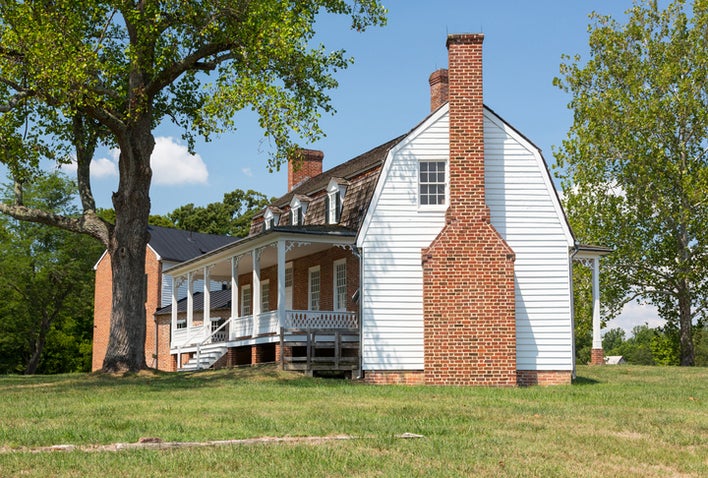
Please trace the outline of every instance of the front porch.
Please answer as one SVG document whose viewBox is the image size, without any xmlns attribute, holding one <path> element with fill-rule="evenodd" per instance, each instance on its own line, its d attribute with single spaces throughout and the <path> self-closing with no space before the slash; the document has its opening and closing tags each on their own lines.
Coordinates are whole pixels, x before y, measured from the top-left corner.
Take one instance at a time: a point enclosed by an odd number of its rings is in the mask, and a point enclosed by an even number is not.
<svg viewBox="0 0 708 478">
<path fill-rule="evenodd" d="M 359 366 L 359 327 L 357 293 L 359 285 L 359 262 L 351 235 L 338 231 L 305 234 L 276 230 L 255 240 L 247 239 L 175 267 L 166 272 L 173 277 L 172 305 L 156 313 L 158 321 L 162 318 L 170 330 L 169 349 L 176 370 L 209 368 L 222 362 L 234 365 L 272 361 L 279 362 L 283 368 L 301 370 L 311 374 L 314 370 L 357 370 Z M 222 283 L 222 290 L 193 290 L 193 283 L 200 278 L 204 284 Z M 248 359 L 249 349 L 253 357 Z"/>
</svg>

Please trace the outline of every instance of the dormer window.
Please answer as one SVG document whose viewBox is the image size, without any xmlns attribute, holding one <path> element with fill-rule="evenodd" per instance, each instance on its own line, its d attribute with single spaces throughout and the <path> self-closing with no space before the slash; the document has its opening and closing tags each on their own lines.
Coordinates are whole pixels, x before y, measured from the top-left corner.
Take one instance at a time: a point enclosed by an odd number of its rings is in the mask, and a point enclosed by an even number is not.
<svg viewBox="0 0 708 478">
<path fill-rule="evenodd" d="M 326 223 L 332 225 L 340 223 L 344 195 L 345 195 L 348 183 L 348 182 L 342 179 L 332 178 L 329 183 L 327 189 L 327 195 L 325 201 L 325 211 Z"/>
<path fill-rule="evenodd" d="M 293 197 L 290 204 L 291 216 L 291 224 L 295 226 L 304 225 L 304 220 L 307 208 L 309 201 L 307 197 L 298 195 Z"/>
<path fill-rule="evenodd" d="M 273 211 L 273 209 L 269 207 L 266 211 L 264 215 L 264 230 L 270 230 L 274 227 L 278 225 L 280 214 Z"/>
</svg>

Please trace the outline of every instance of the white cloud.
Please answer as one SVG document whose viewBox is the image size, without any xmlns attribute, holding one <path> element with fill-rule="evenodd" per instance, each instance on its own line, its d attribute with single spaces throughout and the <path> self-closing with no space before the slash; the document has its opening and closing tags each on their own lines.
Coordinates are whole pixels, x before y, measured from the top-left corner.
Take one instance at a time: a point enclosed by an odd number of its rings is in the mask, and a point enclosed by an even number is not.
<svg viewBox="0 0 708 478">
<path fill-rule="evenodd" d="M 153 170 L 153 183 L 159 185 L 208 184 L 208 170 L 200 155 L 191 155 L 186 146 L 180 144 L 170 137 L 155 137 L 156 144 L 151 159 L 151 166 Z M 102 179 L 112 177 L 118 177 L 118 171 L 119 149 L 113 149 L 109 151 L 110 158 L 103 157 L 91 160 L 91 175 L 93 179 Z M 59 166 L 61 170 L 70 174 L 75 174 L 77 170 L 75 158 L 71 163 Z"/>
<path fill-rule="evenodd" d="M 94 179 L 101 179 L 111 177 L 118 177 L 117 158 L 117 150 L 111 151 L 112 158 L 114 159 L 102 158 L 93 159 L 90 166 L 91 176 Z M 75 158 L 73 158 L 71 163 L 59 165 L 59 169 L 65 173 L 75 175 L 77 170 L 77 164 Z"/>
<path fill-rule="evenodd" d="M 253 175 L 252 169 L 245 167 L 247 168 L 242 168 L 242 172 L 245 176 L 252 177 Z"/>
<path fill-rule="evenodd" d="M 156 144 L 151 159 L 151 166 L 153 170 L 153 183 L 160 185 L 199 184 L 207 184 L 208 178 L 208 173 L 207 168 L 200 155 L 196 154 L 194 155 L 190 154 L 186 146 L 180 144 L 170 137 L 155 137 Z"/>
<path fill-rule="evenodd" d="M 659 317 L 658 310 L 654 306 L 646 304 L 641 304 L 635 301 L 626 304 L 618 317 L 608 323 L 606 330 L 614 328 L 622 328 L 627 333 L 627 337 L 631 336 L 631 332 L 634 326 L 648 324 L 649 328 L 654 328 L 665 325 L 665 321 Z"/>
<path fill-rule="evenodd" d="M 113 160 L 105 158 L 98 158 L 91 161 L 91 173 L 93 177 L 97 178 L 114 177 L 118 177 L 118 171 L 116 162 Z"/>
</svg>

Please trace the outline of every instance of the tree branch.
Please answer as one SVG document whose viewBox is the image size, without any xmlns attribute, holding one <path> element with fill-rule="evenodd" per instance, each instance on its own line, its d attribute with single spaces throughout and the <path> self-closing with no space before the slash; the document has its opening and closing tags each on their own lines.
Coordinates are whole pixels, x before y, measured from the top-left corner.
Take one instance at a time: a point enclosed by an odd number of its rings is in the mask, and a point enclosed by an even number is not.
<svg viewBox="0 0 708 478">
<path fill-rule="evenodd" d="M 201 47 L 191 54 L 186 56 L 182 61 L 173 64 L 160 72 L 150 81 L 146 87 L 146 93 L 151 97 L 155 96 L 162 89 L 172 83 L 181 75 L 189 70 L 196 69 L 207 71 L 205 68 L 209 68 L 213 69 L 219 64 L 229 59 L 235 58 L 233 54 L 226 54 L 216 58 L 209 62 L 200 62 L 204 59 L 229 50 L 234 45 L 227 43 L 209 43 Z"/>
<path fill-rule="evenodd" d="M 32 222 L 57 227 L 72 232 L 86 234 L 99 240 L 108 248 L 112 226 L 104 221 L 96 215 L 94 211 L 87 211 L 81 217 L 75 218 L 65 216 L 46 212 L 42 210 L 21 205 L 12 205 L 0 202 L 0 212 L 19 220 Z"/>
</svg>

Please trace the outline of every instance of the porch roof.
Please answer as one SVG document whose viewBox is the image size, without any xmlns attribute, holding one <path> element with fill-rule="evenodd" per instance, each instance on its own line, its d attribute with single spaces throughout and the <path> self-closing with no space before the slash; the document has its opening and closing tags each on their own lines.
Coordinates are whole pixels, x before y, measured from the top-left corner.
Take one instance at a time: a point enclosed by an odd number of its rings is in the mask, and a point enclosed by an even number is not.
<svg viewBox="0 0 708 478">
<path fill-rule="evenodd" d="M 224 290 L 210 291 L 210 310 L 227 310 L 231 308 L 231 289 L 222 289 Z M 197 292 L 193 294 L 193 312 L 201 312 L 204 308 L 204 294 L 201 292 Z M 157 316 L 171 315 L 172 309 L 172 305 L 167 306 L 159 309 L 153 314 Z M 187 313 L 187 299 L 186 297 L 178 301 L 177 312 L 180 313 Z"/>
<path fill-rule="evenodd" d="M 602 257 L 608 255 L 614 251 L 614 249 L 602 246 L 595 245 L 581 244 L 576 245 L 576 253 L 575 257 L 579 259 L 588 258 L 598 257 Z"/>
<path fill-rule="evenodd" d="M 205 266 L 225 261 L 232 257 L 243 255 L 255 249 L 272 245 L 281 240 L 324 246 L 341 245 L 354 245 L 356 238 L 356 231 L 340 226 L 310 225 L 312 226 L 277 226 L 258 234 L 245 237 L 231 244 L 226 245 L 184 262 L 166 270 L 164 272 L 172 276 L 181 276 Z"/>
</svg>

